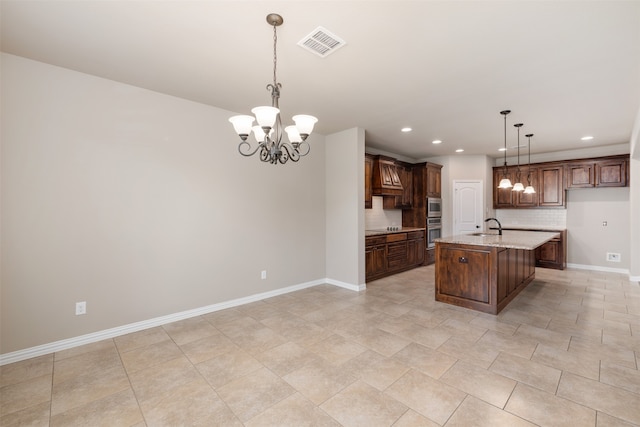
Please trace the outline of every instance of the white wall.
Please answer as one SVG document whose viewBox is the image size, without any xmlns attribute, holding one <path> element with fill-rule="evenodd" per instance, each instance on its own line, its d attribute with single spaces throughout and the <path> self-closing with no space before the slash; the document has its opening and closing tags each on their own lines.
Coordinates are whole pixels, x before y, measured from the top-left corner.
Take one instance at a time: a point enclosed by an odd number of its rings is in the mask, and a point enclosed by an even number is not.
<svg viewBox="0 0 640 427">
<path fill-rule="evenodd" d="M 364 129 L 354 128 L 342 132 L 326 136 L 326 208 L 326 264 L 327 278 L 332 282 L 352 289 L 365 288 L 364 235 L 365 224 L 364 216 Z"/>
<path fill-rule="evenodd" d="M 323 136 L 311 135 L 311 154 L 295 164 L 274 166 L 237 154 L 238 138 L 227 119 L 231 112 L 2 53 L 1 205 L 1 354 L 203 306 L 325 278 L 325 153 Z M 74 316 L 75 301 L 87 301 L 87 315 Z M 260 270 L 268 270 L 267 280 L 260 280 Z"/>
</svg>

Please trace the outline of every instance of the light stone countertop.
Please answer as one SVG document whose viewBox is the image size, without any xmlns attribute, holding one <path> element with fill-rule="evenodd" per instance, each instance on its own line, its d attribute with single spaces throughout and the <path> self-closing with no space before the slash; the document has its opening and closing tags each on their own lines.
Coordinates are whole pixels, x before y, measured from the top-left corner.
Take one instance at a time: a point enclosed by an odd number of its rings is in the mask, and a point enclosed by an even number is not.
<svg viewBox="0 0 640 427">
<path fill-rule="evenodd" d="M 499 236 L 496 231 L 492 231 L 488 235 L 482 236 L 475 236 L 470 234 L 439 238 L 435 239 L 435 243 L 459 244 L 466 245 L 485 246 L 532 250 L 540 246 L 553 238 L 559 237 L 559 233 L 551 232 L 527 231 L 503 230 L 503 235 Z"/>
<path fill-rule="evenodd" d="M 530 225 L 526 225 L 519 224 L 511 225 L 507 224 L 502 226 L 503 230 L 516 230 L 539 231 L 565 231 L 567 226 L 550 226 Z M 494 227 L 492 224 L 491 228 L 493 229 Z"/>
<path fill-rule="evenodd" d="M 372 236 L 380 235 L 391 234 L 415 231 L 426 230 L 425 228 L 403 227 L 398 227 L 398 229 L 396 230 L 379 229 L 371 230 L 365 230 L 365 237 Z"/>
</svg>

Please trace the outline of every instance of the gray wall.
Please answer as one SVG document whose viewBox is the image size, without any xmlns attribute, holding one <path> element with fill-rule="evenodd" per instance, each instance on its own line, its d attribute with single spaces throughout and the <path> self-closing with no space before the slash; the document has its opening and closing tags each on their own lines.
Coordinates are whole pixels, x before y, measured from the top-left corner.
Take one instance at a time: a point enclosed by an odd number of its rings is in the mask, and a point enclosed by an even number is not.
<svg viewBox="0 0 640 427">
<path fill-rule="evenodd" d="M 228 120 L 231 112 L 5 54 L 2 59 L 1 280 L 1 354 L 140 321 L 325 278 L 325 161 L 324 136 L 311 135 L 312 153 L 296 164 L 274 166 L 237 154 L 238 138 Z M 76 301 L 87 301 L 87 315 L 75 316 L 74 309 Z M 260 280 L 260 271 L 267 270 L 267 280 Z"/>
</svg>

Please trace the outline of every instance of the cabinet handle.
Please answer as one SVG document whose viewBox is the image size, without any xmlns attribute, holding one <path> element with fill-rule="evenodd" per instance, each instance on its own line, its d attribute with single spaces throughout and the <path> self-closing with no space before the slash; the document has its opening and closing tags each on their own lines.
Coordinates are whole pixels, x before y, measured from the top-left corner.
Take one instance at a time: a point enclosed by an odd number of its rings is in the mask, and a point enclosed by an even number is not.
<svg viewBox="0 0 640 427">
<path fill-rule="evenodd" d="M 465 257 L 459 257 L 459 263 L 466 263 L 464 264 L 468 263 L 468 259 Z"/>
</svg>

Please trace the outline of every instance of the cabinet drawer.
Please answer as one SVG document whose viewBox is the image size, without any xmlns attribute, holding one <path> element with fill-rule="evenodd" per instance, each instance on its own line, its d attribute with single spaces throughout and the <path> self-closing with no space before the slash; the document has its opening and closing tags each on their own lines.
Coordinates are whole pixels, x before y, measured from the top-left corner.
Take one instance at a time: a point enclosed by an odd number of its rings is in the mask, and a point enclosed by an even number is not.
<svg viewBox="0 0 640 427">
<path fill-rule="evenodd" d="M 410 240 L 423 239 L 425 234 L 424 231 L 413 231 L 415 232 L 411 232 L 407 233 L 407 239 Z"/>
<path fill-rule="evenodd" d="M 385 244 L 387 240 L 385 235 L 380 235 L 382 236 L 378 236 L 366 237 L 365 242 L 365 246 L 374 246 L 382 244 Z"/>
<path fill-rule="evenodd" d="M 403 241 L 407 240 L 407 233 L 394 233 L 396 234 L 391 234 L 387 235 L 386 240 L 387 244 L 388 243 Z"/>
<path fill-rule="evenodd" d="M 407 246 L 406 242 L 402 242 L 398 243 L 394 243 L 387 246 L 387 256 L 390 258 L 401 258 L 406 259 L 407 255 Z"/>
</svg>

